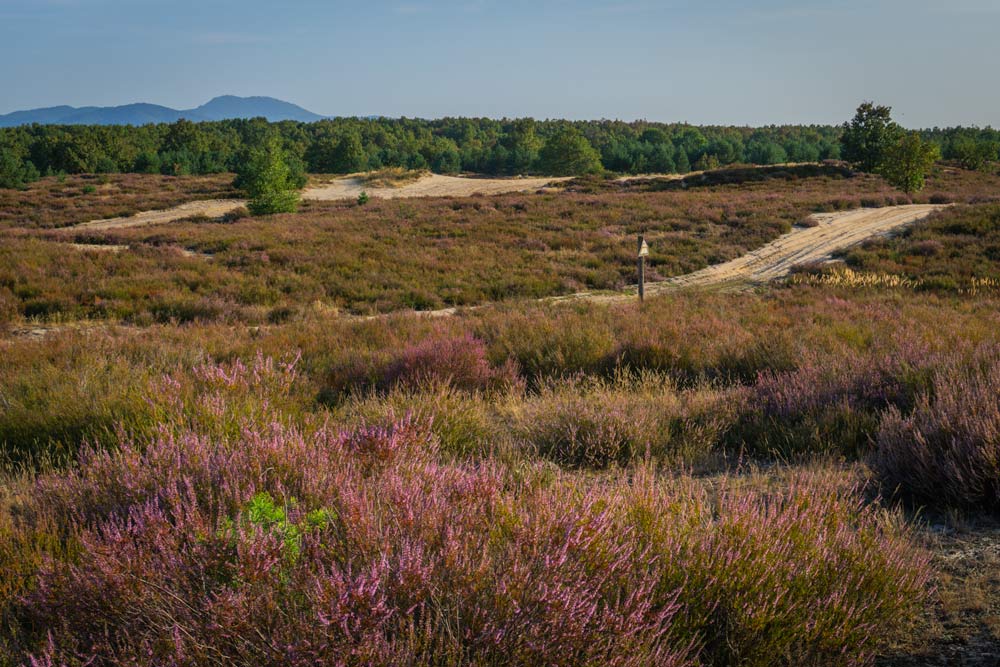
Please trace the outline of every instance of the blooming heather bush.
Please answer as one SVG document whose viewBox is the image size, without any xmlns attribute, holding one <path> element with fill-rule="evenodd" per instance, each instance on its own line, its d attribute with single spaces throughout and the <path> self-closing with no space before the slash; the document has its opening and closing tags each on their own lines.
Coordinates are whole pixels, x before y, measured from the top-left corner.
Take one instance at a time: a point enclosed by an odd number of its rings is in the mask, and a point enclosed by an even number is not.
<svg viewBox="0 0 1000 667">
<path fill-rule="evenodd" d="M 564 466 L 604 468 L 612 464 L 625 464 L 644 455 L 654 442 L 662 438 L 654 409 L 626 395 L 616 395 L 600 386 L 586 387 L 587 381 L 578 380 L 566 382 L 550 382 L 543 386 L 537 399 L 528 401 L 514 416 L 514 429 L 516 436 L 539 455 Z"/>
<path fill-rule="evenodd" d="M 888 348 L 861 353 L 845 348 L 834 354 L 807 353 L 797 370 L 761 373 L 749 394 L 743 419 L 730 433 L 730 439 L 740 446 L 762 453 L 798 454 L 816 452 L 833 452 L 855 455 L 866 450 L 878 427 L 882 411 L 891 406 L 909 409 L 917 392 L 927 381 L 927 374 L 936 361 L 924 345 L 905 338 Z"/>
<path fill-rule="evenodd" d="M 504 432 L 495 415 L 493 400 L 503 400 L 497 396 L 485 396 L 481 393 L 462 391 L 448 384 L 434 383 L 416 390 L 399 388 L 383 395 L 375 393 L 350 398 L 341 405 L 335 414 L 348 424 L 369 423 L 386 423 L 394 415 L 410 414 L 416 419 L 429 423 L 442 452 L 458 458 L 475 458 L 498 453 L 505 446 Z M 511 391 L 510 400 L 516 401 L 520 394 Z"/>
<path fill-rule="evenodd" d="M 620 493 L 626 518 L 671 566 L 660 571 L 660 591 L 681 585 L 680 603 L 686 621 L 698 629 L 706 665 L 852 665 L 869 663 L 881 639 L 892 635 L 899 620 L 910 617 L 925 600 L 930 571 L 926 555 L 914 555 L 899 517 L 859 502 L 858 490 L 832 472 L 792 473 L 786 489 L 773 493 L 740 486 L 739 478 L 724 480 L 715 495 L 689 478 L 671 487 L 642 476 Z"/>
<path fill-rule="evenodd" d="M 920 603 L 928 575 L 925 558 L 912 554 L 906 535 L 891 518 L 860 505 L 856 494 L 837 479 L 812 475 L 793 477 L 790 490 L 766 493 L 728 483 L 716 494 L 694 479 L 662 480 L 651 474 L 591 481 L 575 475 L 547 477 L 521 472 L 520 483 L 496 465 L 448 466 L 437 463 L 425 427 L 405 419 L 390 428 L 306 435 L 284 427 L 228 445 L 193 436 L 163 438 L 143 448 L 124 441 L 118 453 L 94 452 L 95 459 L 75 472 L 43 476 L 28 510 L 57 522 L 79 547 L 76 558 L 47 557 L 37 568 L 35 587 L 12 608 L 28 650 L 43 664 L 93 660 L 92 664 L 236 663 L 287 664 L 550 664 L 554 665 L 851 664 L 868 662 L 880 636 L 885 636 Z"/>
<path fill-rule="evenodd" d="M 0 618 L 9 629 L 0 663 L 131 665 L 185 664 L 546 665 L 866 664 L 879 644 L 922 602 L 928 574 L 926 558 L 915 552 L 897 517 L 862 504 L 858 493 L 833 475 L 791 474 L 787 489 L 762 491 L 756 481 L 669 479 L 642 468 L 601 475 L 562 472 L 527 460 L 508 467 L 496 459 L 448 463 L 426 418 L 386 416 L 382 424 L 336 428 L 314 419 L 291 419 L 287 411 L 297 409 L 295 365 L 259 357 L 252 363 L 209 364 L 165 383 L 154 406 L 166 427 L 134 439 L 121 428 L 116 448 L 85 447 L 75 468 L 42 474 L 6 506 L 0 528 Z M 582 395 L 628 406 L 648 396 L 603 383 Z M 684 398 L 658 386 L 665 414 L 687 414 Z M 634 416 L 660 429 L 656 408 Z"/>
<path fill-rule="evenodd" d="M 883 421 L 877 435 L 877 447 L 872 459 L 873 466 L 885 487 L 919 502 L 963 508 L 1000 510 L 1000 354 L 991 350 L 978 353 L 971 363 L 954 360 L 934 373 L 932 391 L 920 395 L 912 412 L 907 414 L 892 408 Z"/>
<path fill-rule="evenodd" d="M 157 424 L 158 429 L 171 428 L 179 432 L 191 430 L 202 434 L 223 437 L 237 435 L 246 430 L 266 427 L 274 420 L 286 421 L 301 413 L 301 406 L 293 391 L 298 375 L 296 368 L 302 354 L 282 360 L 266 357 L 259 350 L 249 364 L 239 359 L 224 363 L 203 362 L 195 365 L 183 382 L 171 375 L 164 375 L 152 383 L 145 395 L 152 421 Z"/>
<path fill-rule="evenodd" d="M 404 348 L 382 373 L 379 384 L 384 389 L 396 386 L 415 388 L 434 381 L 441 381 L 460 389 L 485 391 L 505 388 L 518 383 L 517 367 L 508 361 L 497 368 L 492 367 L 488 361 L 485 342 L 468 334 L 456 337 L 436 336 Z"/>
<path fill-rule="evenodd" d="M 493 363 L 503 363 L 508 359 L 514 359 L 526 378 L 532 379 L 558 377 L 579 372 L 590 373 L 609 371 L 614 365 L 614 337 L 608 323 L 600 318 L 588 318 L 582 311 L 576 312 L 567 307 L 553 312 L 544 317 L 537 317 L 535 312 L 510 312 L 484 323 L 481 334 L 491 342 L 490 352 Z"/>
<path fill-rule="evenodd" d="M 328 381 L 326 391 L 334 403 L 340 394 L 373 389 L 383 393 L 395 389 L 416 390 L 434 385 L 448 385 L 463 391 L 496 392 L 522 385 L 516 364 L 510 359 L 494 366 L 489 363 L 485 342 L 467 333 L 456 335 L 442 329 L 414 343 L 407 344 L 397 353 L 393 354 L 382 351 L 363 357 L 359 356 L 334 369 Z"/>
<path fill-rule="evenodd" d="M 674 598 L 652 596 L 653 579 L 642 576 L 653 561 L 635 540 L 619 540 L 598 509 L 589 505 L 565 514 L 551 499 L 547 511 L 533 512 L 516 496 L 502 498 L 504 473 L 491 467 L 463 469 L 435 464 L 424 427 L 406 419 L 389 428 L 303 435 L 283 428 L 233 447 L 194 437 L 165 437 L 142 450 L 127 442 L 118 453 L 99 452 L 76 472 L 41 479 L 36 513 L 62 517 L 82 547 L 76 563 L 51 559 L 39 568 L 37 588 L 26 598 L 21 611 L 26 626 L 50 631 L 49 657 L 85 656 L 106 664 L 259 660 L 267 664 L 356 663 L 360 664 L 447 663 L 466 657 L 479 664 L 687 664 L 688 647 L 668 641 Z"/>
</svg>

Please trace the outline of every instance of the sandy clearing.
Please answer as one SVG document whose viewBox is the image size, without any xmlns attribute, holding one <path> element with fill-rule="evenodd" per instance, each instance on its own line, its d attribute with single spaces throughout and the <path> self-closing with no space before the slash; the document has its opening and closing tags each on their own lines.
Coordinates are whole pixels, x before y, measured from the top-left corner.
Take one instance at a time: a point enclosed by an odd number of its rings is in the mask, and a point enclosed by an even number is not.
<svg viewBox="0 0 1000 667">
<path fill-rule="evenodd" d="M 653 180 L 670 181 L 690 179 L 704 174 L 735 169 L 777 169 L 785 167 L 798 167 L 819 165 L 823 163 L 811 162 L 791 162 L 766 165 L 741 165 L 737 167 L 732 165 L 713 169 L 692 171 L 683 173 L 652 173 L 625 175 L 615 178 L 615 182 L 624 183 L 649 181 Z"/>
<path fill-rule="evenodd" d="M 570 180 L 570 177 L 526 178 L 472 178 L 451 176 L 436 174 L 429 174 L 416 181 L 396 187 L 374 187 L 366 186 L 362 178 L 356 177 L 340 178 L 328 183 L 310 187 L 303 191 L 303 199 L 324 200 L 355 199 L 363 190 L 373 197 L 390 199 L 397 198 L 428 197 L 464 197 L 476 194 L 488 195 L 515 192 L 535 191 L 553 183 Z"/>
<path fill-rule="evenodd" d="M 827 260 L 836 252 L 852 247 L 872 238 L 887 236 L 898 230 L 950 205 L 906 205 L 878 208 L 857 209 L 844 212 L 817 214 L 809 216 L 819 224 L 810 228 L 797 228 L 760 248 L 733 260 L 684 275 L 646 284 L 646 294 L 652 296 L 682 289 L 717 288 L 733 290 L 741 290 L 765 284 L 788 275 L 796 265 Z M 633 285 L 623 292 L 585 292 L 539 299 L 539 303 L 554 304 L 579 301 L 608 304 L 635 301 L 637 286 Z M 479 309 L 482 305 L 429 311 L 410 311 L 421 317 L 448 317 L 463 311 Z M 376 319 L 386 315 L 361 316 L 361 319 Z"/>
<path fill-rule="evenodd" d="M 872 238 L 887 236 L 910 224 L 923 219 L 948 205 L 906 205 L 877 208 L 857 209 L 845 212 L 816 214 L 810 217 L 819 224 L 811 228 L 796 228 L 760 248 L 728 262 L 710 266 L 698 271 L 656 282 L 646 284 L 646 294 L 651 296 L 681 289 L 694 288 L 748 289 L 787 276 L 796 265 L 827 260 L 836 252 L 852 247 Z M 579 300 L 603 303 L 612 303 L 635 300 L 636 285 L 631 285 L 626 293 L 601 293 L 587 292 L 548 298 L 541 301 L 552 303 Z"/>
</svg>

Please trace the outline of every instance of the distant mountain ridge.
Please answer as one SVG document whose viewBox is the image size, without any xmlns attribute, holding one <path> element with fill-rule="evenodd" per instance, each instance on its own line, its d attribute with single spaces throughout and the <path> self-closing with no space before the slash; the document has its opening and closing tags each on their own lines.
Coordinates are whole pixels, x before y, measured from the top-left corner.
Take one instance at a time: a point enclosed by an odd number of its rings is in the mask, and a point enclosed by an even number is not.
<svg viewBox="0 0 1000 667">
<path fill-rule="evenodd" d="M 213 121 L 240 118 L 264 117 L 271 121 L 291 120 L 305 122 L 312 122 L 326 118 L 294 104 L 270 97 L 240 97 L 227 95 L 217 97 L 194 109 L 180 110 L 153 104 L 139 103 L 110 107 L 84 107 L 60 106 L 19 111 L 0 116 L 0 127 L 11 127 L 35 123 L 44 124 L 88 125 L 142 125 L 152 123 L 172 123 L 182 118 L 193 121 Z"/>
</svg>

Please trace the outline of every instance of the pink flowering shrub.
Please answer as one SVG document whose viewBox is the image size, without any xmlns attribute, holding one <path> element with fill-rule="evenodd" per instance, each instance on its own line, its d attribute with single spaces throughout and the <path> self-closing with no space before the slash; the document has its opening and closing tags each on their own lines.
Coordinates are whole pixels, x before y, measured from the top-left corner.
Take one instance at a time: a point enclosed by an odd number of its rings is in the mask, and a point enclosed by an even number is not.
<svg viewBox="0 0 1000 667">
<path fill-rule="evenodd" d="M 483 391 L 503 388 L 519 383 L 516 365 L 509 361 L 495 368 L 489 364 L 485 342 L 468 334 L 460 336 L 441 337 L 435 336 L 406 347 L 398 355 L 384 370 L 379 381 L 380 386 L 387 389 L 397 386 L 412 388 L 428 385 L 434 381 L 445 382 L 457 388 L 471 391 L 478 390 Z"/>
<path fill-rule="evenodd" d="M 407 345 L 395 353 L 379 352 L 356 357 L 331 371 L 326 392 L 334 403 L 340 393 L 374 389 L 382 393 L 395 389 L 413 390 L 436 385 L 447 385 L 462 391 L 494 392 L 522 385 L 516 363 L 509 359 L 495 366 L 490 363 L 485 342 L 467 333 L 457 335 L 443 331 Z"/>
<path fill-rule="evenodd" d="M 984 350 L 975 355 L 970 363 L 955 360 L 934 372 L 932 390 L 920 395 L 912 412 L 906 414 L 894 408 L 886 415 L 877 434 L 877 447 L 872 457 L 872 464 L 887 492 L 897 491 L 915 501 L 962 508 L 1000 510 L 1000 355 L 994 350 Z"/>
<path fill-rule="evenodd" d="M 23 542 L 42 527 L 53 544 L 17 569 L 31 584 L 0 598 L 3 616 L 16 629 L 0 658 L 25 664 L 158 665 L 168 664 L 381 665 L 418 664 L 546 665 L 863 664 L 925 598 L 929 569 L 895 515 L 863 505 L 860 493 L 832 474 L 794 474 L 785 490 L 769 491 L 752 480 L 724 479 L 714 488 L 690 477 L 668 478 L 643 468 L 598 477 L 561 472 L 537 462 L 508 467 L 490 458 L 474 463 L 444 463 L 429 423 L 413 417 L 394 418 L 384 425 L 341 430 L 317 423 L 301 426 L 255 420 L 236 432 L 174 415 L 174 425 L 149 438 L 132 439 L 123 432 L 117 449 L 85 447 L 77 467 L 41 474 L 17 507 L 18 524 L 0 525 L 3 533 Z M 257 369 L 222 364 L 174 386 L 186 410 L 191 396 L 232 391 L 236 399 L 261 386 L 280 398 L 290 368 L 262 360 Z"/>
<path fill-rule="evenodd" d="M 194 366 L 183 382 L 169 374 L 152 383 L 146 394 L 149 415 L 148 419 L 160 429 L 170 427 L 183 431 L 190 429 L 206 435 L 227 436 L 239 434 L 242 430 L 264 426 L 275 420 L 283 420 L 302 412 L 292 390 L 298 378 L 297 367 L 301 354 L 278 360 L 258 352 L 249 364 L 239 359 L 223 363 L 204 362 Z"/>
<path fill-rule="evenodd" d="M 760 453 L 800 454 L 819 452 L 835 452 L 854 456 L 868 450 L 884 411 L 891 407 L 908 411 L 916 395 L 926 384 L 929 373 L 941 360 L 924 346 L 905 339 L 890 348 L 859 353 L 849 349 L 841 349 L 836 355 L 807 352 L 795 370 L 761 372 L 748 393 L 744 417 L 728 435 L 732 446 L 746 447 Z"/>
</svg>

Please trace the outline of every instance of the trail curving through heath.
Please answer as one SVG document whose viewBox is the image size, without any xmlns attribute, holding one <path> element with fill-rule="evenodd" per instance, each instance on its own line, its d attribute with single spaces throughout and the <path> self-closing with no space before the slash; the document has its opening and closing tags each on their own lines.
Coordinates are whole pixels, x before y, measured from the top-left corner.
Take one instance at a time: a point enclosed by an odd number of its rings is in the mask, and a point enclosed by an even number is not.
<svg viewBox="0 0 1000 667">
<path fill-rule="evenodd" d="M 788 275 L 794 266 L 826 260 L 834 253 L 851 247 L 872 238 L 888 235 L 897 230 L 924 218 L 947 205 L 904 205 L 870 209 L 860 209 L 837 213 L 815 214 L 811 217 L 818 224 L 814 227 L 796 228 L 760 248 L 730 261 L 650 285 L 649 292 L 686 287 L 714 285 L 736 282 L 751 284 L 763 284 Z"/>
</svg>

